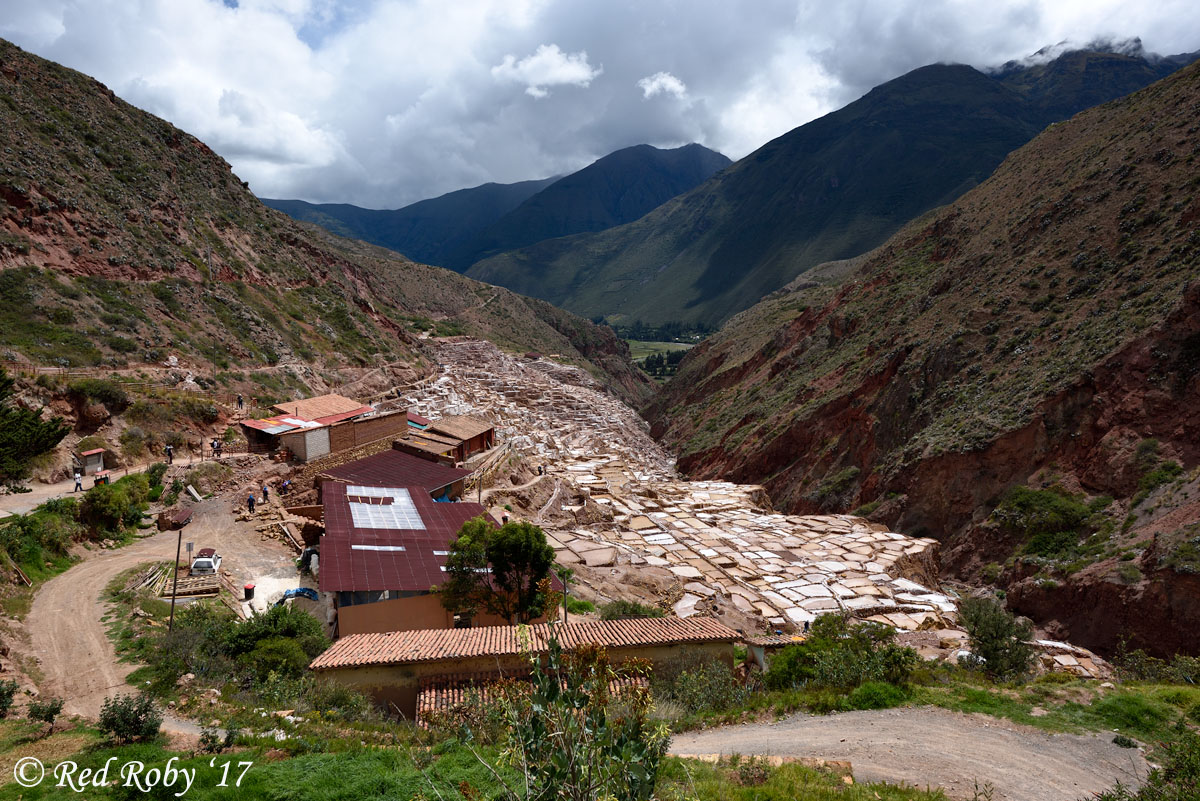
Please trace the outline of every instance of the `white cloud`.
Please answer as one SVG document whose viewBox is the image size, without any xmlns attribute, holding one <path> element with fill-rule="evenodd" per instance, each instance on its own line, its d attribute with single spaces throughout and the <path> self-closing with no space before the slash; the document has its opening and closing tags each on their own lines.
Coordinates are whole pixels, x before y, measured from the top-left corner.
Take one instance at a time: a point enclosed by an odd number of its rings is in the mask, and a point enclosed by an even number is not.
<svg viewBox="0 0 1200 801">
<path fill-rule="evenodd" d="M 206 141 L 261 195 L 390 208 L 486 181 L 510 182 L 573 171 L 614 150 L 643 142 L 667 147 L 697 141 L 737 159 L 778 135 L 859 97 L 874 86 L 924 64 L 950 60 L 984 67 L 1027 56 L 1057 42 L 1140 36 L 1150 52 L 1177 53 L 1200 49 L 1200 6 L 1192 0 L 1085 0 L 755 0 L 690 0 L 683 15 L 667 0 L 128 0 L 0 0 L 0 35 L 35 53 L 95 76 L 123 97 Z"/>
<path fill-rule="evenodd" d="M 653 75 L 641 78 L 637 83 L 638 87 L 642 89 L 644 99 L 648 99 L 660 94 L 670 94 L 679 99 L 685 99 L 687 95 L 687 88 L 683 81 L 668 72 L 660 71 Z"/>
<path fill-rule="evenodd" d="M 586 87 L 603 72 L 602 68 L 592 68 L 588 62 L 587 52 L 565 53 L 555 44 L 543 44 L 538 47 L 534 54 L 518 60 L 511 54 L 505 55 L 502 62 L 491 69 L 492 76 L 501 81 L 524 84 L 526 93 L 538 99 L 548 96 L 547 86 L 570 85 Z"/>
</svg>

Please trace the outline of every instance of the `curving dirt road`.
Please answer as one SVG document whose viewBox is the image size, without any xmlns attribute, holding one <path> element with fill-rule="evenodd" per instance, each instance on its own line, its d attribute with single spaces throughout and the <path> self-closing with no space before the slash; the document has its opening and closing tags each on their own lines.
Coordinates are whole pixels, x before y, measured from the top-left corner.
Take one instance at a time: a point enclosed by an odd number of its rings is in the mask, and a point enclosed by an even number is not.
<svg viewBox="0 0 1200 801">
<path fill-rule="evenodd" d="M 677 755 L 724 754 L 798 756 L 850 761 L 856 781 L 882 781 L 943 788 L 950 799 L 972 799 L 975 782 L 994 785 L 996 801 L 1077 801 L 1113 785 L 1118 779 L 1127 785 L 1136 784 L 1149 770 L 1139 751 L 1111 744 L 1112 735 L 1055 735 L 981 715 L 968 715 L 930 707 L 844 713 L 826 716 L 796 715 L 774 723 L 737 725 L 674 736 L 670 752 Z"/>
<path fill-rule="evenodd" d="M 131 689 L 124 681 L 135 665 L 119 662 L 101 619 L 108 607 L 102 596 L 107 584 L 121 572 L 144 562 L 173 560 L 178 534 L 170 530 L 114 551 L 88 551 L 83 561 L 39 588 L 25 622 L 32 654 L 38 659 L 42 677 L 38 683 L 41 693 L 65 698 L 64 713 L 95 719 L 105 698 Z M 246 581 L 282 582 L 289 578 L 298 581 L 292 552 L 276 540 L 263 541 L 251 524 L 234 521 L 227 501 L 212 499 L 195 505 L 193 522 L 183 529 L 183 541 L 194 541 L 197 547 L 215 547 L 223 556 L 222 568 L 231 573 L 237 587 Z M 187 733 L 199 731 L 189 721 L 165 720 L 163 729 Z"/>
</svg>

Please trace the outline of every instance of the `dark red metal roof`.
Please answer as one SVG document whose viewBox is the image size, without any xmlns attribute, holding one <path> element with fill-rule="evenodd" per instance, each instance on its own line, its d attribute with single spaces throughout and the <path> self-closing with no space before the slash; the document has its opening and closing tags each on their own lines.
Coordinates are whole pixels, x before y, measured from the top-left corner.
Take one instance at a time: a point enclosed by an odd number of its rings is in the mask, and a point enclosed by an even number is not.
<svg viewBox="0 0 1200 801">
<path fill-rule="evenodd" d="M 406 487 L 425 529 L 384 529 L 354 526 L 346 485 L 330 481 L 323 485 L 323 503 L 326 532 L 322 538 L 319 567 L 319 589 L 324 592 L 401 590 L 408 591 L 426 591 L 446 580 L 442 569 L 449 545 L 465 521 L 481 516 L 491 520 L 483 506 L 475 503 L 440 503 L 433 501 L 423 487 Z"/>
<path fill-rule="evenodd" d="M 453 468 L 397 450 L 395 448 L 327 470 L 320 474 L 322 478 L 327 477 L 336 481 L 368 486 L 393 487 L 421 487 L 428 493 L 432 493 L 469 475 L 470 471 Z"/>
<path fill-rule="evenodd" d="M 423 427 L 430 425 L 431 421 L 428 419 L 408 409 L 407 418 L 409 422 Z"/>
</svg>

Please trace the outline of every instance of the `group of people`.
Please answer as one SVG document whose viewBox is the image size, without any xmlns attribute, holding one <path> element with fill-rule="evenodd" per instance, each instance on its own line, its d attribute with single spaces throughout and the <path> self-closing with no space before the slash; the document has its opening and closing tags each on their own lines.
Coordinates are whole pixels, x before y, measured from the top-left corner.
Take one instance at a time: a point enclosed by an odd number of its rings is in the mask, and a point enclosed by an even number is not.
<svg viewBox="0 0 1200 801">
<path fill-rule="evenodd" d="M 247 498 L 247 509 L 253 515 L 256 505 L 256 496 L 252 491 Z M 291 485 L 290 478 L 282 482 L 279 489 L 280 495 L 286 495 L 290 491 Z M 267 504 L 269 499 L 269 487 L 265 482 L 261 489 L 262 504 Z"/>
</svg>

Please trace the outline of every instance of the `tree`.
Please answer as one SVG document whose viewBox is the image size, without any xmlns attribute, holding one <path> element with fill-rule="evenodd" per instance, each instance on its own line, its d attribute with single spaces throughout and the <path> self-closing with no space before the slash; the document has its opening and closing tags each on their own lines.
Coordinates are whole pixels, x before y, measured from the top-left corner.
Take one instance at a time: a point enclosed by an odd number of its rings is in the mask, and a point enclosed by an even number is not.
<svg viewBox="0 0 1200 801">
<path fill-rule="evenodd" d="M 55 697 L 48 697 L 42 700 L 33 700 L 29 702 L 26 712 L 29 720 L 44 722 L 51 725 L 46 735 L 53 731 L 55 721 L 61 712 L 64 705 L 64 699 Z"/>
<path fill-rule="evenodd" d="M 12 483 L 28 477 L 32 460 L 37 457 L 54 449 L 71 428 L 58 417 L 42 421 L 40 411 L 28 410 L 15 405 L 10 401 L 15 381 L 0 368 L 0 483 Z"/>
<path fill-rule="evenodd" d="M 482 610 L 495 614 L 513 623 L 527 623 L 543 614 L 549 601 L 540 583 L 548 577 L 554 561 L 554 552 L 541 528 L 527 522 L 509 522 L 498 528 L 480 516 L 464 523 L 450 546 L 445 567 L 448 578 L 438 589 L 443 606 L 451 612 L 474 614 Z"/>
<path fill-rule="evenodd" d="M 1034 634 L 1028 622 L 1020 622 L 997 600 L 990 598 L 967 598 L 960 604 L 959 613 L 964 626 L 968 633 L 970 649 L 975 656 L 983 660 L 984 671 L 995 678 L 1006 678 L 1028 672 L 1033 656 L 1032 648 L 1027 644 Z"/>
</svg>

